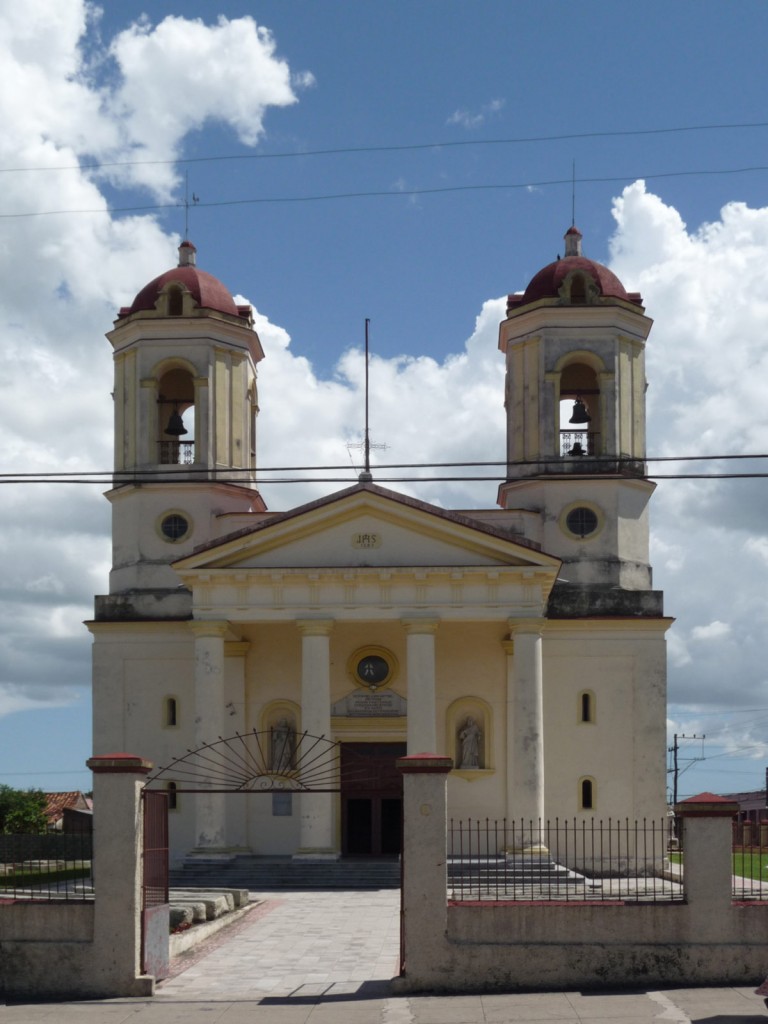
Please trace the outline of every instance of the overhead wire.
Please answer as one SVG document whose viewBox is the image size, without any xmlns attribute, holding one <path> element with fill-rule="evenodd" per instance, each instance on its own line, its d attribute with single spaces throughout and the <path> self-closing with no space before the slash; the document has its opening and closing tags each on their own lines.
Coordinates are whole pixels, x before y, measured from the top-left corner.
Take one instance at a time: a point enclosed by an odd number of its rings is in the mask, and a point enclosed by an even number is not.
<svg viewBox="0 0 768 1024">
<path fill-rule="evenodd" d="M 212 470 L 206 467 L 175 465 L 168 468 L 134 470 L 98 470 L 0 473 L 0 484 L 100 484 L 114 486 L 131 483 L 185 484 L 192 478 L 253 482 L 259 486 L 304 483 L 339 483 L 348 484 L 357 478 L 357 470 L 347 465 L 291 466 L 266 467 L 255 469 L 249 467 Z M 384 471 L 399 469 L 426 470 L 470 468 L 519 468 L 539 464 L 558 464 L 563 460 L 551 458 L 527 462 L 452 462 L 390 463 L 371 466 L 376 475 L 374 482 L 384 483 L 407 482 L 498 482 L 509 474 L 451 475 L 432 473 L 427 475 L 403 474 L 390 476 L 382 475 Z M 631 465 L 656 461 L 661 462 L 760 460 L 768 458 L 768 454 L 734 454 L 710 456 L 662 456 L 639 459 L 608 457 L 587 457 L 585 461 L 592 464 Z M 707 480 L 768 478 L 768 472 L 749 472 L 667 473 L 645 473 L 651 480 Z M 605 474 L 598 469 L 591 472 L 586 468 L 578 476 L 603 478 Z M 344 473 L 340 476 L 316 476 L 316 473 Z M 290 475 L 275 477 L 264 476 L 270 473 L 285 473 Z"/>
<path fill-rule="evenodd" d="M 246 160 L 250 161 L 312 157 L 316 156 L 415 151 L 455 148 L 526 144 L 598 138 L 627 137 L 760 128 L 768 128 L 768 122 L 758 121 L 675 126 L 663 128 L 598 130 L 547 135 L 484 139 L 445 140 L 420 143 L 382 144 L 363 146 L 330 147 L 312 150 L 296 150 L 271 153 L 259 152 L 176 158 L 104 161 L 84 161 L 77 164 L 53 166 L 45 165 L 0 168 L 0 173 L 15 173 L 33 171 L 99 170 L 104 168 L 204 163 Z"/>
<path fill-rule="evenodd" d="M 251 197 L 247 198 L 209 201 L 197 201 L 195 209 L 267 204 L 302 203 L 367 198 L 397 198 L 465 192 L 532 189 L 563 185 L 573 186 L 574 178 L 563 178 L 513 183 L 445 186 L 430 188 L 411 188 L 346 192 L 301 196 Z M 648 181 L 664 178 L 699 176 L 723 176 L 768 171 L 768 165 L 755 165 L 741 168 L 707 169 L 628 174 L 575 178 L 575 184 L 614 183 L 640 179 Z M 114 207 L 104 206 L 97 209 L 73 209 L 33 210 L 14 213 L 0 212 L 0 219 L 17 219 L 31 217 L 63 215 L 111 215 L 121 213 L 133 213 L 181 208 L 184 204 L 181 200 L 173 202 Z"/>
<path fill-rule="evenodd" d="M 602 130 L 493 139 L 470 139 L 384 145 L 332 147 L 306 151 L 258 152 L 140 160 L 89 161 L 57 166 L 0 167 L 0 174 L 75 170 L 85 173 L 111 168 L 165 165 L 183 165 L 238 161 L 256 161 L 354 154 L 440 150 L 464 147 L 516 145 L 598 138 L 668 135 L 698 132 L 767 128 L 768 122 L 757 121 L 674 126 L 665 128 Z M 244 205 L 318 202 L 366 198 L 392 198 L 496 190 L 515 190 L 579 184 L 612 183 L 641 178 L 648 180 L 677 177 L 733 175 L 768 171 L 766 164 L 745 167 L 651 172 L 575 178 L 575 177 L 515 182 L 446 186 L 430 188 L 390 188 L 298 196 L 265 196 L 203 201 L 196 200 L 195 207 L 210 208 Z M 96 209 L 69 209 L 35 210 L 0 213 L 0 220 L 43 216 L 133 213 L 174 209 L 184 205 L 182 200 L 164 203 L 150 203 L 127 206 L 103 206 Z"/>
</svg>

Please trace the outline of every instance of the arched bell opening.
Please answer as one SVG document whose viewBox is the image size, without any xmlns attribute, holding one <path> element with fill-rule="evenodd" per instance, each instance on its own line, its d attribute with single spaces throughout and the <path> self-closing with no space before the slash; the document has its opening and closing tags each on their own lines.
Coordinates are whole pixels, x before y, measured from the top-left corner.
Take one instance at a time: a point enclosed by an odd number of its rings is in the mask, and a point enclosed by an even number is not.
<svg viewBox="0 0 768 1024">
<path fill-rule="evenodd" d="M 182 368 L 176 367 L 165 372 L 160 379 L 158 387 L 158 463 L 165 465 L 188 465 L 194 462 L 195 409 L 194 404 L 194 382 L 190 372 Z"/>
<path fill-rule="evenodd" d="M 560 440 L 559 453 L 562 458 L 575 459 L 600 454 L 600 392 L 597 374 L 592 367 L 584 363 L 575 362 L 569 364 L 563 369 L 560 382 L 559 429 Z"/>
</svg>

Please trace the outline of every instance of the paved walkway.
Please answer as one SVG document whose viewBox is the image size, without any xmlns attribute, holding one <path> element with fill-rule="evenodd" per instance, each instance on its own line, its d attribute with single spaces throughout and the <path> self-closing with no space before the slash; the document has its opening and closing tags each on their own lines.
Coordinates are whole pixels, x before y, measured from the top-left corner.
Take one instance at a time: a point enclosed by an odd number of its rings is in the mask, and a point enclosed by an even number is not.
<svg viewBox="0 0 768 1024">
<path fill-rule="evenodd" d="M 399 941 L 399 893 L 390 891 L 259 894 L 265 904 L 175 962 L 175 975 L 161 984 L 154 999 L 123 999 L 74 1003 L 0 1006 L 0 1024 L 196 1024 L 425 1024 L 552 1024 L 768 1024 L 764 1001 L 749 988 L 679 989 L 620 994 L 545 993 L 521 995 L 393 996 L 387 983 L 396 970 Z"/>
</svg>

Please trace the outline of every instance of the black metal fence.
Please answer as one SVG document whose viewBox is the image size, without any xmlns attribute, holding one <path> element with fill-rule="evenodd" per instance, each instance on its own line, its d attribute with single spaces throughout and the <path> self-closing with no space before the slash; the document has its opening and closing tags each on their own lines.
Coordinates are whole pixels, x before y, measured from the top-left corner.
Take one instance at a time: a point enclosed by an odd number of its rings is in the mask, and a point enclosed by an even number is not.
<svg viewBox="0 0 768 1024">
<path fill-rule="evenodd" d="M 683 854 L 674 833 L 674 823 L 667 818 L 655 821 L 575 820 L 537 822 L 485 820 L 450 821 L 448 837 L 448 898 L 458 902 L 474 901 L 655 902 L 684 901 L 681 862 Z"/>
<path fill-rule="evenodd" d="M 40 835 L 0 835 L 0 899 L 27 900 L 85 901 L 93 898 L 92 871 L 92 832 L 64 833 L 53 832 Z"/>
<path fill-rule="evenodd" d="M 732 896 L 734 900 L 768 900 L 768 822 L 733 822 L 733 881 Z"/>
</svg>

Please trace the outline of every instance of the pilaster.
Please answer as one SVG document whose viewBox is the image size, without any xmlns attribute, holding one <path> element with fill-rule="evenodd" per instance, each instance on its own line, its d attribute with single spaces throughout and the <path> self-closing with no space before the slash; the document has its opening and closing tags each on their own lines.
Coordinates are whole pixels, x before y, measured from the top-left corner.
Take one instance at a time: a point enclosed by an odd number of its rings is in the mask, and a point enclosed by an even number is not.
<svg viewBox="0 0 768 1024">
<path fill-rule="evenodd" d="M 228 622 L 197 620 L 188 624 L 194 635 L 195 659 L 195 692 L 194 737 L 195 747 L 199 748 L 220 738 L 223 734 L 224 707 L 225 653 L 224 639 L 229 629 Z M 195 795 L 195 855 L 220 854 L 224 850 L 226 838 L 225 794 L 215 793 L 200 793 Z"/>
<path fill-rule="evenodd" d="M 532 834 L 544 819 L 544 738 L 543 713 L 542 620 L 509 620 L 513 650 L 508 652 L 508 695 L 510 699 L 508 791 L 510 819 L 532 824 Z M 529 842 L 532 847 L 539 847 L 533 833 Z"/>
</svg>

